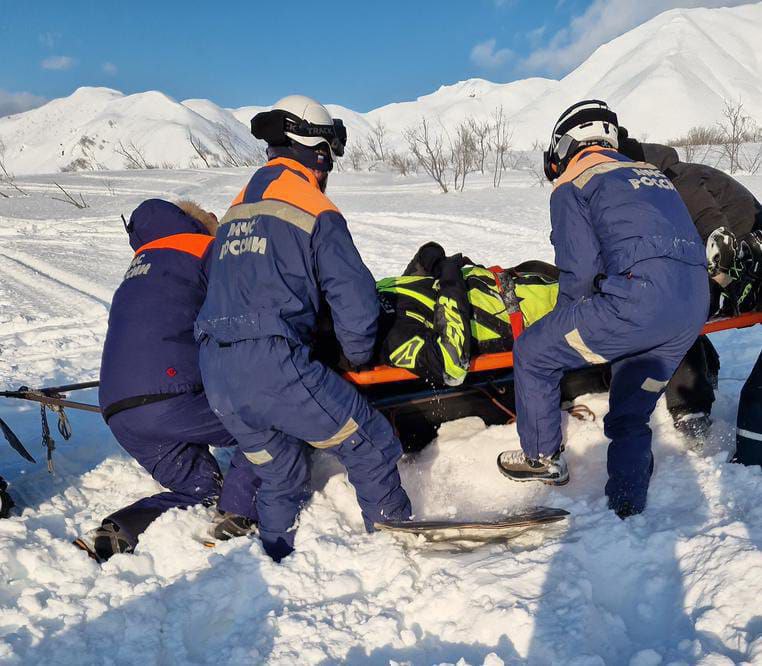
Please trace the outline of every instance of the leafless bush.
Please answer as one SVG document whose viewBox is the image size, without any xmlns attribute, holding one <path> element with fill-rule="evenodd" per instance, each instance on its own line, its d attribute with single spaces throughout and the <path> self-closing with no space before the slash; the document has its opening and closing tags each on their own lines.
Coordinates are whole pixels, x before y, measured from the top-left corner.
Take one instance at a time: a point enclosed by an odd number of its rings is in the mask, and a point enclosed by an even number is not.
<svg viewBox="0 0 762 666">
<path fill-rule="evenodd" d="M 385 162 L 387 154 L 386 137 L 387 131 L 385 126 L 379 118 L 372 127 L 370 132 L 366 139 L 366 146 L 369 155 L 376 161 Z"/>
<path fill-rule="evenodd" d="M 79 209 L 84 209 L 91 207 L 86 202 L 82 194 L 79 194 L 79 199 L 72 195 L 63 187 L 55 181 L 54 184 L 63 194 L 65 198 L 55 197 L 50 197 L 54 200 L 70 204 Z"/>
<path fill-rule="evenodd" d="M 720 132 L 716 127 L 702 126 L 697 126 L 690 129 L 685 136 L 668 141 L 668 145 L 682 149 L 687 162 L 705 161 L 713 147 L 719 145 L 723 139 Z"/>
<path fill-rule="evenodd" d="M 433 132 L 425 118 L 422 118 L 420 124 L 405 130 L 404 136 L 411 154 L 417 165 L 437 183 L 444 193 L 449 192 L 449 175 L 448 170 L 449 156 L 445 153 L 442 134 Z"/>
<path fill-rule="evenodd" d="M 491 146 L 494 156 L 493 186 L 496 188 L 500 186 L 503 172 L 506 168 L 506 158 L 510 153 L 512 136 L 513 132 L 505 115 L 503 106 L 499 105 L 492 113 L 490 122 L 491 128 Z"/>
<path fill-rule="evenodd" d="M 86 170 L 92 170 L 92 166 L 86 157 L 80 157 L 73 160 L 64 166 L 60 169 L 62 173 L 67 173 Z"/>
<path fill-rule="evenodd" d="M 104 179 L 100 182 L 102 182 L 109 195 L 116 196 L 116 193 L 114 181 L 108 179 Z"/>
<path fill-rule="evenodd" d="M 224 166 L 233 167 L 244 167 L 253 166 L 264 162 L 264 152 L 260 149 L 251 149 L 249 146 L 242 144 L 228 128 L 221 128 L 216 137 L 216 143 L 222 152 L 221 161 Z"/>
<path fill-rule="evenodd" d="M 722 114 L 725 121 L 717 124 L 720 135 L 720 145 L 723 155 L 729 162 L 729 170 L 732 175 L 742 169 L 742 145 L 756 137 L 757 128 L 752 118 L 745 114 L 743 103 L 739 100 L 735 102 L 730 100 L 725 100 Z"/>
<path fill-rule="evenodd" d="M 117 147 L 115 148 L 115 152 L 125 158 L 125 167 L 128 169 L 154 169 L 156 166 L 148 162 L 145 156 L 143 148 L 139 146 L 131 139 L 126 146 L 120 139 Z"/>
<path fill-rule="evenodd" d="M 207 168 L 211 167 L 209 160 L 212 155 L 199 137 L 195 136 L 192 130 L 188 130 L 188 140 L 199 158 L 200 158 Z"/>
<path fill-rule="evenodd" d="M 481 121 L 478 121 L 472 118 L 468 120 L 468 126 L 473 139 L 476 155 L 475 153 L 476 166 L 479 170 L 481 174 L 485 174 L 485 167 L 490 148 L 490 143 L 493 130 L 493 126 L 489 119 Z"/>
<path fill-rule="evenodd" d="M 353 143 L 345 152 L 345 156 L 349 161 L 353 170 L 358 171 L 362 168 L 362 166 L 367 160 L 367 156 L 362 146 Z"/>
<path fill-rule="evenodd" d="M 418 172 L 417 171 L 417 162 L 408 154 L 395 151 L 387 152 L 387 161 L 394 171 L 403 176 Z"/>
<path fill-rule="evenodd" d="M 15 176 L 9 169 L 6 162 L 6 147 L 4 142 L 0 139 L 0 184 L 10 187 L 19 193 L 24 196 L 28 196 L 28 193 L 17 185 Z M 4 198 L 9 198 L 8 195 L 3 194 Z"/>
<path fill-rule="evenodd" d="M 463 192 L 467 175 L 478 168 L 478 150 L 476 140 L 472 132 L 469 122 L 462 122 L 456 128 L 454 141 L 451 141 L 450 150 L 450 161 L 453 172 L 454 188 Z"/>
</svg>

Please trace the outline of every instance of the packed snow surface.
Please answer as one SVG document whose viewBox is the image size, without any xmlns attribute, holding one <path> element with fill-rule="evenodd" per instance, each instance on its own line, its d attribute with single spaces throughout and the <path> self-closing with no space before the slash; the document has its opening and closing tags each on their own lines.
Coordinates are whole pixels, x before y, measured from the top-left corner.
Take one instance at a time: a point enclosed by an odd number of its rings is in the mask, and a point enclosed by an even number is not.
<svg viewBox="0 0 762 666">
<path fill-rule="evenodd" d="M 519 447 L 515 426 L 487 427 L 475 417 L 444 425 L 433 445 L 400 465 L 417 516 L 477 519 L 541 504 L 571 511 L 567 526 L 527 535 L 520 540 L 460 551 L 436 549 L 387 534 L 365 534 L 354 496 L 341 467 L 319 456 L 313 478 L 314 496 L 301 518 L 295 554 L 278 565 L 269 560 L 256 539 L 238 539 L 208 550 L 199 542 L 212 513 L 207 508 L 168 512 L 145 533 L 135 555 L 118 555 L 101 567 L 72 546 L 70 540 L 116 509 L 158 488 L 149 475 L 125 455 L 97 416 L 71 412 L 75 437 L 57 445 L 54 476 L 45 471 L 36 406 L 4 400 L 0 410 L 40 462 L 30 466 L 4 444 L 0 448 L 0 471 L 10 482 L 21 512 L 0 524 L 0 664 L 517 664 L 701 664 L 762 663 L 762 472 L 725 463 L 733 444 L 738 393 L 762 345 L 762 330 L 749 329 L 713 335 L 723 362 L 712 437 L 704 451 L 694 452 L 676 433 L 662 401 L 653 416 L 656 469 L 645 514 L 622 522 L 607 509 L 604 494 L 606 441 L 600 423 L 608 408 L 605 395 L 580 398 L 599 416 L 596 422 L 567 421 L 565 427 L 572 482 L 564 488 L 531 487 L 507 482 L 494 466 L 498 451 Z M 246 170 L 155 171 L 57 176 L 61 183 L 91 205 L 83 211 L 56 200 L 51 176 L 20 179 L 29 196 L 0 199 L 0 381 L 6 388 L 96 379 L 110 298 L 132 256 L 120 221 L 146 196 L 191 197 L 220 214 L 249 176 Z M 510 264 L 531 258 L 551 259 L 547 189 L 525 173 L 509 173 L 498 191 L 476 177 L 467 193 L 441 195 L 423 178 L 398 179 L 382 174 L 332 176 L 329 194 L 345 212 L 360 251 L 377 277 L 398 273 L 421 242 L 431 239 L 486 263 Z M 743 181 L 762 196 L 762 177 Z M 95 402 L 93 391 L 79 397 Z"/>
<path fill-rule="evenodd" d="M 762 1 L 741 7 L 677 9 L 663 13 L 597 49 L 585 62 L 559 81 L 534 77 L 502 84 L 479 79 L 458 82 L 411 101 L 400 101 L 363 113 L 328 104 L 332 114 L 343 119 L 349 130 L 349 147 L 363 145 L 370 129 L 380 121 L 386 128 L 386 141 L 391 149 L 406 150 L 404 132 L 426 118 L 434 132 L 452 135 L 458 124 L 470 119 L 487 121 L 499 106 L 512 127 L 512 147 L 523 150 L 546 140 L 558 115 L 571 104 L 585 98 L 606 99 L 633 136 L 662 142 L 682 136 L 693 126 L 715 126 L 722 118 L 724 102 L 743 103 L 743 112 L 762 125 Z M 5 145 L 5 165 L 17 173 L 52 173 L 64 169 L 119 169 L 127 167 L 126 154 L 155 166 L 187 167 L 240 165 L 239 157 L 261 150 L 262 145 L 249 134 L 250 118 L 267 107 L 248 106 L 227 110 L 206 99 L 177 101 L 158 91 L 149 91 L 128 95 L 106 88 L 80 88 L 68 97 L 52 101 L 38 109 L 0 119 L 0 141 Z"/>
</svg>

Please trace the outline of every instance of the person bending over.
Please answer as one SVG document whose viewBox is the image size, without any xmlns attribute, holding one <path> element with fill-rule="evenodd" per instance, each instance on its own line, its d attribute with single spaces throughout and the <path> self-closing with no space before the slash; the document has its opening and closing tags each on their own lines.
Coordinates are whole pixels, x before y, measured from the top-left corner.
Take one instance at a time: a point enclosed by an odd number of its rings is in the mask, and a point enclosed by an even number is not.
<svg viewBox="0 0 762 666">
<path fill-rule="evenodd" d="M 609 411 L 604 421 L 604 432 L 611 441 L 608 452 L 608 480 L 605 490 L 611 508 L 622 518 L 644 511 L 653 462 L 649 419 L 658 399 L 681 360 L 697 338 L 708 316 L 709 298 L 705 249 L 689 214 L 674 186 L 653 164 L 633 161 L 618 152 L 618 119 L 603 101 L 589 100 L 574 105 L 563 113 L 552 132 L 549 149 L 545 153 L 545 174 L 556 185 L 551 197 L 551 238 L 560 274 L 558 305 L 517 339 L 513 352 L 518 431 L 522 451 L 506 451 L 497 458 L 500 471 L 514 481 L 537 481 L 559 485 L 569 482 L 569 471 L 561 452 L 562 439 L 559 400 L 560 382 L 563 372 L 590 364 L 612 362 Z"/>
</svg>

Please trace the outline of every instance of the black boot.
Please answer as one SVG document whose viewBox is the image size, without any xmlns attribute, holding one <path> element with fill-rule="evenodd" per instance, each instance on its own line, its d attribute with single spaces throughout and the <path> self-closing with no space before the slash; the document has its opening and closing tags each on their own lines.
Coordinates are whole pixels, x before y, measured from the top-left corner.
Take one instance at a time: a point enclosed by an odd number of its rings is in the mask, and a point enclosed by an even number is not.
<svg viewBox="0 0 762 666">
<path fill-rule="evenodd" d="M 9 517 L 10 511 L 15 505 L 11 497 L 7 492 L 7 482 L 0 476 L 0 519 Z"/>
<path fill-rule="evenodd" d="M 101 526 L 76 539 L 73 544 L 85 552 L 93 559 L 100 563 L 104 562 L 111 558 L 114 554 L 133 552 L 134 548 L 120 533 L 120 528 L 115 523 L 109 522 L 104 522 Z"/>
<path fill-rule="evenodd" d="M 257 532 L 257 523 L 249 518 L 235 514 L 219 511 L 214 522 L 210 528 L 209 532 L 210 536 L 219 541 L 226 541 L 233 538 L 244 536 L 248 536 Z"/>
</svg>

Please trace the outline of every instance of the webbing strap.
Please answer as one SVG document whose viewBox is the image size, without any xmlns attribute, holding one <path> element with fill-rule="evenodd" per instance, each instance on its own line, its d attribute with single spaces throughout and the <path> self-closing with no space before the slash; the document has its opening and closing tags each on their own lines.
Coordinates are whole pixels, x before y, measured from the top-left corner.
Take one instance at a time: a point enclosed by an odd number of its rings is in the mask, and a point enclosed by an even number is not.
<svg viewBox="0 0 762 666">
<path fill-rule="evenodd" d="M 523 315 L 518 304 L 518 300 L 515 293 L 515 289 L 512 288 L 512 293 L 506 293 L 506 285 L 513 285 L 513 281 L 508 282 L 505 280 L 506 272 L 502 267 L 494 266 L 488 269 L 494 274 L 496 284 L 505 302 L 508 313 L 514 341 L 520 336 L 524 329 L 524 324 Z"/>
</svg>

